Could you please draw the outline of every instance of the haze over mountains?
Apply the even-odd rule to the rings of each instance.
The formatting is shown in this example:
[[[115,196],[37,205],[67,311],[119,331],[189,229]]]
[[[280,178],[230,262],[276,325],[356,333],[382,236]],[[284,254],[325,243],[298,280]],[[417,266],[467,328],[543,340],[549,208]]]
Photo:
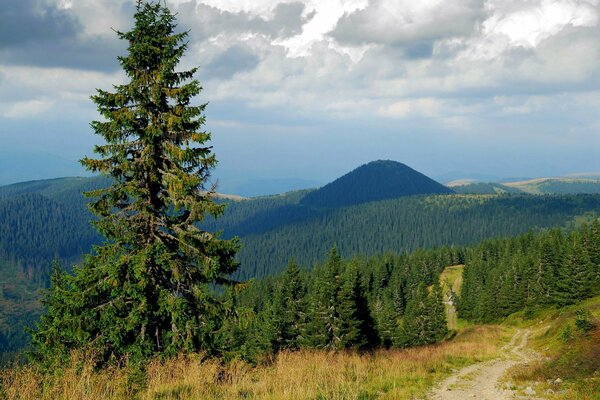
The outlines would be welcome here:
[[[83,169],[76,159],[68,159],[52,154],[40,152],[28,152],[0,151],[0,186],[29,181],[67,177],[89,176],[88,172]],[[290,191],[317,188],[326,183],[316,176],[311,176],[305,171],[294,176],[289,176],[285,174],[275,177],[264,176],[259,178],[249,177],[238,171],[221,170],[217,167],[212,176],[214,182],[218,183],[217,192],[245,197],[254,197],[284,193]],[[559,176],[537,176],[503,177],[496,175],[462,171],[454,171],[437,175],[432,178],[441,184],[452,187],[461,186],[477,183],[490,183],[503,184],[515,182],[523,182],[534,179],[568,180],[572,181],[577,180],[600,180],[600,172],[589,172],[571,173]],[[586,190],[581,185],[565,190],[570,193],[582,192],[596,193],[596,189]],[[551,192],[552,188],[538,190],[534,189],[530,190],[526,188],[522,191],[544,193]],[[480,188],[465,188],[468,192],[477,192]],[[393,188],[389,193],[381,196],[389,196],[393,197]],[[465,187],[458,191],[463,192]]]

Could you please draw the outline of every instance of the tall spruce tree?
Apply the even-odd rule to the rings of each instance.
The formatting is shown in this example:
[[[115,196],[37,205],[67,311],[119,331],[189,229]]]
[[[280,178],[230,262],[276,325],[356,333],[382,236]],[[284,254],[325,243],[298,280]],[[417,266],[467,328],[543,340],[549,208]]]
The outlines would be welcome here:
[[[196,68],[178,73],[175,69],[187,48],[187,32],[176,33],[176,17],[160,2],[137,2],[134,27],[128,32],[117,32],[119,38],[128,42],[128,54],[118,59],[129,81],[115,86],[113,92],[99,90],[92,98],[103,119],[91,123],[93,130],[102,137],[104,144],[94,147],[98,158],[84,158],[81,163],[90,170],[111,177],[113,181],[112,187],[88,193],[95,199],[90,208],[99,217],[95,225],[107,240],[96,248],[71,275],[58,272],[47,301],[48,313],[43,317],[33,338],[36,354],[43,358],[77,348],[91,348],[102,362],[125,354],[134,359],[142,359],[158,353],[168,356],[183,351],[210,349],[221,318],[223,305],[214,294],[215,285],[230,284],[229,276],[238,268],[234,258],[238,245],[236,240],[223,240],[211,233],[199,229],[196,224],[207,214],[218,216],[224,208],[213,201],[213,188],[207,188],[207,180],[216,160],[209,145],[210,133],[203,131],[205,105],[191,105],[192,99],[202,90],[199,82],[193,78]]]
[[[342,280],[341,272],[343,267],[341,258],[335,246],[330,251],[325,265],[315,271],[315,275],[312,285],[312,292],[308,303],[309,311],[302,335],[302,343],[303,347],[323,348],[334,348],[337,346],[335,338],[334,328],[337,323],[339,318],[337,306],[338,302],[338,295],[341,288]]]
[[[299,267],[294,260],[291,260],[283,274],[281,284],[277,289],[273,298],[272,315],[271,319],[275,330],[274,349],[298,349],[306,314],[306,307],[305,300],[306,292],[305,283],[302,278]]]
[[[360,273],[351,263],[347,268],[343,277],[343,281],[338,292],[335,306],[337,317],[332,329],[333,333],[333,347],[338,349],[347,348],[359,348],[363,347],[368,343],[367,332],[367,326],[368,308],[366,311],[366,302],[360,286]]]
[[[593,277],[592,264],[586,251],[578,232],[573,232],[568,239],[563,262],[558,271],[557,292],[557,303],[562,306],[572,304],[591,295],[593,287]]]

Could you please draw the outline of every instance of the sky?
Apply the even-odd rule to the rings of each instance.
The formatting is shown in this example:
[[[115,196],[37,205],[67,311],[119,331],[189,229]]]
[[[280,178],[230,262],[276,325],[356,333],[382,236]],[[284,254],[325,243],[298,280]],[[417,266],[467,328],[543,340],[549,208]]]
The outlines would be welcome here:
[[[197,76],[204,88],[196,102],[207,102],[207,129],[213,133],[212,145],[220,163],[214,175],[227,190],[256,181],[294,180],[308,184],[325,183],[370,160],[383,159],[397,160],[433,177],[451,172],[488,174],[500,177],[531,177],[600,171],[600,0],[165,0],[168,6],[177,16],[180,30],[190,30],[188,51],[180,68],[199,67]],[[114,30],[129,30],[136,3],[131,0],[0,0],[0,156],[34,157],[39,153],[73,162],[91,152],[98,139],[88,125],[99,116],[90,98],[97,88],[108,90],[125,80],[116,58],[126,52],[126,44],[117,39]],[[1,164],[6,173],[11,163]]]

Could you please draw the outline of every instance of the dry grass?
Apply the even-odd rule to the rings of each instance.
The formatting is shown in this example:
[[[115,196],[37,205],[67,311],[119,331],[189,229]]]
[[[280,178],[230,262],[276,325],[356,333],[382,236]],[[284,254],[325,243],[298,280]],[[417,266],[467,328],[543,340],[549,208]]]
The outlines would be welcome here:
[[[78,368],[75,360],[68,366],[49,375],[43,375],[32,365],[0,372],[0,399],[122,399],[126,398],[151,399],[344,399],[407,399],[421,396],[435,384],[456,369],[477,361],[496,357],[508,332],[497,326],[486,326],[466,330],[451,341],[437,345],[405,350],[381,350],[371,353],[308,351],[280,353],[270,364],[254,368],[243,362],[234,362],[223,366],[218,360],[201,360],[200,356],[183,357],[163,363],[154,362],[149,365],[144,386],[136,390],[128,370],[116,368],[95,372],[88,367]]]

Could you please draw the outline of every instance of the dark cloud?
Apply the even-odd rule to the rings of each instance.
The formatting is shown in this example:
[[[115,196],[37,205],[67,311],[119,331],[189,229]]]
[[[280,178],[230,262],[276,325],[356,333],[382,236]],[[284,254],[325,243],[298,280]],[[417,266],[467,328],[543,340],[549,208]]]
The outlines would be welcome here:
[[[47,4],[40,0],[0,0],[0,48],[12,48],[22,46],[29,43],[38,41],[45,42],[51,42],[72,37],[83,29],[77,20],[65,10],[61,10],[54,5]]]
[[[251,50],[241,45],[234,45],[217,56],[205,67],[203,69],[204,74],[209,78],[229,79],[239,72],[249,71],[255,68],[259,64],[259,59],[257,55],[251,52]]]
[[[428,58],[432,56],[433,52],[433,41],[420,41],[407,44],[403,47],[405,57],[411,59],[415,59]]]
[[[275,7],[273,20],[266,21],[277,37],[290,37],[301,33],[303,24],[310,20],[315,15],[314,11],[303,19],[302,14],[305,7],[303,3],[280,3]]]
[[[59,67],[86,70],[104,71],[109,72],[119,69],[118,56],[125,53],[126,44],[115,37],[103,36],[87,37],[81,38],[67,38],[54,42],[36,41],[18,48],[0,49],[0,58],[4,64],[36,66],[40,67]]]
[[[301,32],[302,27],[314,14],[304,17],[302,14],[305,6],[301,3],[280,3],[273,9],[273,18],[267,19],[244,12],[235,13],[218,9],[197,1],[191,1],[177,6],[178,17],[183,26],[191,30],[191,34],[196,38],[205,39],[223,33],[260,33],[273,38],[285,38],[293,36]]]
[[[329,34],[339,42],[352,45],[373,43],[397,45],[436,40],[449,37],[467,36],[473,33],[476,25],[485,15],[484,2],[480,0],[456,0],[452,2],[444,2],[428,7],[416,7],[408,1],[389,2],[385,0],[371,0],[367,7],[345,15],[339,20],[336,26]],[[416,53],[423,54],[423,50]]]
[[[82,25],[76,17],[68,10],[63,10],[40,0],[0,0],[0,62],[7,65],[20,65],[40,67],[59,67],[86,70],[113,71],[119,68],[117,57],[125,52],[126,44],[119,40],[116,35],[107,28],[107,35],[86,35]],[[122,11],[133,15],[133,9],[123,4]]]

